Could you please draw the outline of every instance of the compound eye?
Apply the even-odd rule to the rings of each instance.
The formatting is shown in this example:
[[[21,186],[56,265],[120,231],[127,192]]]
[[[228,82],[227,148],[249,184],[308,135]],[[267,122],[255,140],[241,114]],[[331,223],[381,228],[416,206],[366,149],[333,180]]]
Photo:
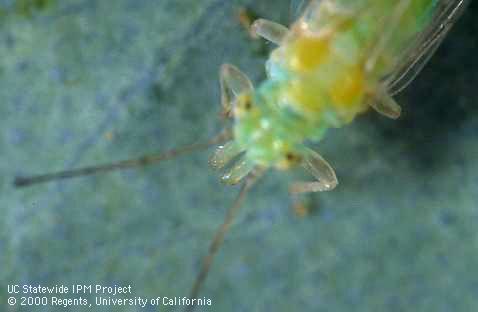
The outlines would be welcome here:
[[[252,108],[252,99],[250,95],[245,95],[238,98],[238,107],[242,110],[246,111],[250,111]]]
[[[287,152],[283,154],[283,158],[279,160],[280,161],[276,164],[276,168],[282,170],[286,170],[297,165],[301,163],[302,159],[303,158],[299,155],[293,152]]]
[[[252,97],[248,94],[243,94],[245,95],[240,95],[237,99],[236,105],[235,108],[235,115],[238,117],[250,112],[253,108],[253,102]]]
[[[250,111],[252,108],[252,102],[249,96],[244,102],[243,105],[245,107],[243,107],[245,111]]]
[[[287,152],[285,155],[286,162],[290,165],[293,165],[297,164],[301,162],[302,158],[301,156],[292,152]]]

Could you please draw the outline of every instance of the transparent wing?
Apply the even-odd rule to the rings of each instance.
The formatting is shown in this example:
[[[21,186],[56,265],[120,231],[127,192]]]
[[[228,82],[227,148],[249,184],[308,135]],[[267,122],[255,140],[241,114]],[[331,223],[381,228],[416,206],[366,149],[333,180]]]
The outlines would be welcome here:
[[[291,23],[295,22],[302,14],[307,6],[311,1],[317,1],[319,2],[323,0],[290,0],[290,6],[289,13],[290,17],[289,18]]]
[[[396,94],[403,90],[410,84],[423,68],[437,49],[453,25],[465,9],[470,0],[440,0],[438,4],[431,23],[419,34],[407,50],[402,59],[398,64],[392,74],[385,79],[384,83],[390,95]]]

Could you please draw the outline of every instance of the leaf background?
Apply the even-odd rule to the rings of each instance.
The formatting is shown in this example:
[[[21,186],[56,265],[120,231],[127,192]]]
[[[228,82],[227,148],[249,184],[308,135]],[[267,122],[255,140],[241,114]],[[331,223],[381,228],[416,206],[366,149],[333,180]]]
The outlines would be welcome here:
[[[0,285],[17,284],[70,285],[75,284],[132,285],[134,297],[187,296],[206,249],[237,189],[220,185],[216,174],[207,168],[207,153],[196,154],[148,168],[15,190],[10,183],[15,175],[47,172],[122,159],[207,138],[220,130],[217,73],[221,62],[238,64],[256,83],[264,77],[264,59],[261,43],[251,40],[240,26],[235,15],[239,6],[248,5],[260,16],[287,23],[289,1],[147,0],[81,1],[24,0],[20,1],[0,1],[0,115],[1,125],[0,148]],[[268,174],[252,192],[216,260],[202,294],[214,301],[205,311],[473,311],[478,305],[477,245],[478,159],[477,78],[476,2],[472,4],[428,66],[398,101],[404,105],[404,117],[394,123],[370,112],[346,128],[332,131],[317,148],[334,165],[341,183],[336,191],[313,196],[314,213],[300,219],[290,210],[287,192],[287,180],[281,172]],[[65,308],[48,306],[37,311],[59,311]],[[115,311],[140,311],[134,307],[118,307]],[[0,291],[0,301],[5,308],[6,290]],[[110,311],[113,307],[93,307],[94,311]],[[8,311],[23,311],[11,306]],[[71,311],[85,310],[74,306]]]

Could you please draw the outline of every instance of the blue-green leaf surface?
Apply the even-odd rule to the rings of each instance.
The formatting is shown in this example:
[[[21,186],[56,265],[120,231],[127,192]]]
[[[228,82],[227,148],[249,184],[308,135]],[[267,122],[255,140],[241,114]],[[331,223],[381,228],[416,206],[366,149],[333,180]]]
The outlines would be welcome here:
[[[118,160],[209,138],[220,129],[218,71],[221,62],[235,63],[257,83],[264,77],[263,44],[250,39],[236,18],[237,9],[247,4],[257,15],[287,23],[289,1],[163,0],[124,0],[104,1],[84,0],[0,1],[0,123],[0,310],[6,309],[6,284],[70,285],[75,284],[132,285],[132,295],[149,298],[187,296],[211,238],[238,189],[220,185],[217,175],[207,168],[207,152],[188,156],[153,167],[36,186],[19,190],[11,187],[14,175],[40,173]],[[214,303],[203,311],[475,311],[478,306],[478,230],[478,116],[476,15],[478,7],[473,3],[429,65],[398,101],[404,106],[404,117],[392,122],[371,112],[348,127],[331,131],[317,149],[336,169],[340,183],[336,191],[312,196],[313,212],[301,219],[291,210],[287,192],[288,174],[270,171],[250,194],[215,262],[202,293]],[[92,311],[144,311],[138,307],[92,307]],[[6,311],[65,311],[65,307],[47,307],[25,310],[12,308]],[[180,311],[183,307],[161,307],[168,311]],[[87,311],[78,306],[69,311]],[[94,294],[85,296],[93,302]]]

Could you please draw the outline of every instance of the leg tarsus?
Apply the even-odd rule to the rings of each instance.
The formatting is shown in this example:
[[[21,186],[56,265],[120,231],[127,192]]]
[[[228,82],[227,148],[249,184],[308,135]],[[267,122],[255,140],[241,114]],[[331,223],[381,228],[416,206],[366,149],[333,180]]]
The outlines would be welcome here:
[[[400,117],[401,113],[401,107],[385,89],[381,84],[369,97],[368,101],[370,106],[376,111],[382,115],[392,119],[396,119]]]
[[[264,19],[258,19],[252,24],[251,29],[251,33],[255,35],[259,36],[275,44],[280,45],[283,40],[289,32],[288,28],[280,24]]]
[[[292,194],[308,193],[313,192],[320,192],[327,191],[331,190],[330,186],[322,182],[315,181],[311,182],[307,182],[297,181],[290,184],[289,191]]]
[[[308,153],[304,161],[304,168],[310,172],[326,190],[331,190],[337,186],[338,182],[334,169],[331,166],[325,159],[316,152],[308,148]]]

